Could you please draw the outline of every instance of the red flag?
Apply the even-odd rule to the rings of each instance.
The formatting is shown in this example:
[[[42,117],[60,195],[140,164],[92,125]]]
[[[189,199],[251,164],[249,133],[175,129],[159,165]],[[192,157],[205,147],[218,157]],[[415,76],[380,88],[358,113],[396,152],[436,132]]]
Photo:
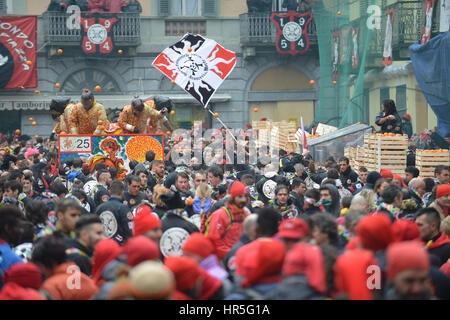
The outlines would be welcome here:
[[[36,39],[37,33],[37,16],[4,16],[0,18],[0,89],[35,88],[38,86],[37,71],[37,43]]]

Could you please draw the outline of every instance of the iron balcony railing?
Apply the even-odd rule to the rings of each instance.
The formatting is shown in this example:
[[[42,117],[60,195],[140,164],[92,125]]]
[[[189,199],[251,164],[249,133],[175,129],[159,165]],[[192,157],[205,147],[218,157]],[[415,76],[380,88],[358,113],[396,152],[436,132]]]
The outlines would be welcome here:
[[[45,41],[51,44],[55,43],[62,44],[68,44],[80,43],[81,39],[81,29],[69,29],[67,26],[67,20],[72,14],[53,12],[46,12],[43,14],[45,33]],[[112,28],[113,35],[116,42],[126,46],[126,45],[133,46],[139,45],[141,41],[141,19],[139,13],[117,13],[118,21]]]
[[[241,44],[262,45],[275,44],[277,33],[276,26],[270,19],[272,12],[266,13],[246,13],[240,15],[240,38]],[[310,44],[317,44],[317,32],[314,20],[312,20],[307,27],[307,33],[310,40]]]

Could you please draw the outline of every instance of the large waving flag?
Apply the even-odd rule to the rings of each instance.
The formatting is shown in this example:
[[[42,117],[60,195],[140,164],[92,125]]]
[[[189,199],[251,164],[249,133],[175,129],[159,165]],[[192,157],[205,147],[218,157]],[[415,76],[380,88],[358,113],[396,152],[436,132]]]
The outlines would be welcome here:
[[[234,52],[227,50],[215,41],[201,36],[187,33],[180,41],[167,48],[153,61],[153,65],[180,87],[190,94],[206,108],[213,95],[225,79],[232,71],[236,64],[236,55]]]

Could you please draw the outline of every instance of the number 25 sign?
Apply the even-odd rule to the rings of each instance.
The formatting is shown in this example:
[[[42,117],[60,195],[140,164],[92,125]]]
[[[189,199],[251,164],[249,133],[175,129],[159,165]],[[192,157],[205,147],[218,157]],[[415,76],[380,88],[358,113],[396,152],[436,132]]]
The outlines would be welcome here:
[[[80,18],[82,27],[82,48],[85,53],[90,55],[97,54],[110,54],[113,49],[113,32],[111,32],[112,27],[118,20],[115,15],[111,15],[96,13],[83,16]]]
[[[92,136],[76,136],[60,135],[59,138],[59,152],[82,153],[92,153]]]

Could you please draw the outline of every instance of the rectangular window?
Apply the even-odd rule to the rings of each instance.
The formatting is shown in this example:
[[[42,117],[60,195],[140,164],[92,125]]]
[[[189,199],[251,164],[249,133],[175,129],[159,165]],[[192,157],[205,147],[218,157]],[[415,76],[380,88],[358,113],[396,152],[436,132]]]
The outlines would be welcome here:
[[[169,3],[169,15],[172,16],[202,16],[202,4],[203,0],[170,0]]]
[[[407,113],[406,94],[406,85],[401,85],[396,87],[396,101],[395,101],[397,112],[398,112],[400,116],[402,116]]]

